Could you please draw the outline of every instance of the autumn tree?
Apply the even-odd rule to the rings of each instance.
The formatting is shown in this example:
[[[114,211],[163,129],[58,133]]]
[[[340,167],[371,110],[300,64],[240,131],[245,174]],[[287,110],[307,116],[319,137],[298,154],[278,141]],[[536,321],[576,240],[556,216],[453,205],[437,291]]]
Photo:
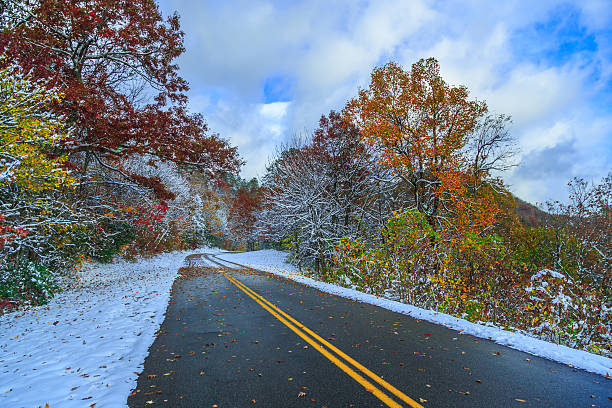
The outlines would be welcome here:
[[[214,134],[210,134],[202,117],[188,114],[185,103],[187,84],[179,75],[175,60],[183,51],[183,38],[177,14],[163,20],[155,1],[149,0],[24,0],[4,0],[0,36],[0,49],[36,77],[45,79],[50,86],[59,86],[66,96],[56,109],[75,129],[74,136],[64,144],[71,154],[70,159],[84,180],[92,166],[113,172],[125,180],[152,188],[163,195],[163,189],[156,181],[131,174],[122,168],[121,159],[134,154],[149,154],[184,165],[196,166],[212,174],[236,171],[240,164],[236,150]]]
[[[230,205],[228,213],[228,227],[234,242],[244,245],[248,249],[253,250],[255,244],[258,240],[257,231],[257,212],[261,209],[263,196],[263,191],[259,185],[257,179],[254,178],[247,182],[241,180],[237,184],[235,191],[232,192]]]
[[[491,173],[503,166],[512,155],[512,141],[505,129],[507,118],[487,116],[486,102],[470,99],[467,87],[448,85],[441,76],[438,62],[432,58],[417,61],[408,72],[393,62],[374,69],[369,87],[360,91],[358,96],[348,103],[344,111],[345,115],[359,127],[364,141],[378,150],[380,164],[400,177],[410,197],[409,206],[424,214],[429,224],[436,230],[449,227],[460,233],[479,233],[491,225],[497,212],[494,205],[494,195],[506,193],[501,184],[492,180]]]
[[[56,234],[73,229],[78,225],[86,225],[89,221],[81,219],[83,213],[66,198],[76,183],[66,166],[66,158],[58,147],[67,136],[63,119],[54,115],[50,107],[63,97],[57,89],[50,89],[27,74],[18,65],[10,64],[0,70],[0,253],[1,257],[0,268],[9,267],[24,258],[37,263],[48,265],[62,261],[62,248],[68,241],[52,243]]]

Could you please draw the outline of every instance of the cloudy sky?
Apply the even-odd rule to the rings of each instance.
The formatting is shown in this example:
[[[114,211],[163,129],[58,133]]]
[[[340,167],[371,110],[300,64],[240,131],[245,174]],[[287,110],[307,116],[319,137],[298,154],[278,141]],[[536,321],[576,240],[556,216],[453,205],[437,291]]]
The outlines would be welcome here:
[[[534,202],[567,197],[566,183],[575,175],[596,181],[612,170],[612,5],[609,0],[585,0],[566,2],[537,0],[521,1],[422,1],[418,0],[274,1],[247,0],[237,1],[161,0],[161,8],[165,15],[177,10],[185,34],[186,52],[179,61],[182,74],[191,84],[191,109],[204,114],[212,129],[235,144],[247,162],[241,175],[246,178],[262,176],[268,159],[276,146],[294,134],[314,129],[321,114],[341,109],[360,87],[366,87],[373,67],[394,59],[406,68],[419,59],[432,56],[439,60],[443,78],[452,85],[467,85],[473,97],[487,101],[491,112],[510,114],[513,119],[512,132],[520,142],[521,165],[504,177],[513,192],[522,198]]]

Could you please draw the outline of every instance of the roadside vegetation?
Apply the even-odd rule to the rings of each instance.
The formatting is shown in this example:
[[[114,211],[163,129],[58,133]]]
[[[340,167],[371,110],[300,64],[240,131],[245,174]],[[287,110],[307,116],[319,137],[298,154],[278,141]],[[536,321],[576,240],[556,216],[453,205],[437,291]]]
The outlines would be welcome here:
[[[334,112],[322,117],[315,133],[280,148],[264,179],[262,208],[259,212],[258,227],[262,238],[285,245],[297,265],[312,269],[321,279],[478,322],[523,331],[552,342],[611,356],[612,304],[612,175],[594,184],[576,178],[569,183],[571,194],[566,203],[550,202],[538,209],[514,198],[500,178],[516,164],[517,143],[509,132],[510,117],[489,112],[485,102],[471,97],[465,87],[448,85],[442,78],[435,58],[418,61],[407,70],[391,62],[373,70],[369,87],[360,91],[340,113]]]

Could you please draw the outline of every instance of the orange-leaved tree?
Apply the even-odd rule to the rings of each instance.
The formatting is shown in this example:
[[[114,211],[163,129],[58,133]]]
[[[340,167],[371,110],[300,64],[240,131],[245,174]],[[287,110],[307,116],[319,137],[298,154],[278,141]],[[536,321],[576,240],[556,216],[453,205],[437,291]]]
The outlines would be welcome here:
[[[490,173],[500,169],[512,155],[512,140],[505,127],[509,119],[504,116],[490,116],[485,102],[470,98],[466,86],[450,86],[441,77],[439,64],[434,58],[417,61],[408,72],[392,61],[373,70],[369,87],[360,91],[357,97],[348,102],[343,113],[360,127],[364,141],[378,148],[380,165],[392,170],[405,184],[411,202],[406,205],[424,214],[429,224],[437,231],[450,233],[455,237],[467,234],[479,234],[488,229],[495,221],[497,214],[495,194],[507,194],[500,181],[493,178]]]

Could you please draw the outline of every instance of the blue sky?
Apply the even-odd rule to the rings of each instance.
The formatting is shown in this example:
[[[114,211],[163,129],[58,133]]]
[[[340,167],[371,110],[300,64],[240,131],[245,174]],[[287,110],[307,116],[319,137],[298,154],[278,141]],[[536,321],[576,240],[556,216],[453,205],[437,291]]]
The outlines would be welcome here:
[[[392,59],[407,68],[419,59],[432,56],[439,60],[443,77],[453,85],[467,85],[473,97],[487,101],[491,111],[513,116],[512,134],[518,139],[521,151],[521,166],[503,176],[512,191],[522,198],[534,202],[565,198],[567,181],[576,176],[595,181],[612,170],[612,3],[608,0],[560,1],[422,1],[418,0],[336,1],[208,1],[162,0],[161,9],[166,15],[176,10],[181,16],[181,25],[186,34],[186,52],[180,59],[181,73],[191,84],[191,109],[205,114],[211,128],[234,143],[247,161],[242,177],[262,176],[268,159],[276,146],[296,134],[314,129],[321,114],[341,109],[360,87],[367,86],[372,68]]]

